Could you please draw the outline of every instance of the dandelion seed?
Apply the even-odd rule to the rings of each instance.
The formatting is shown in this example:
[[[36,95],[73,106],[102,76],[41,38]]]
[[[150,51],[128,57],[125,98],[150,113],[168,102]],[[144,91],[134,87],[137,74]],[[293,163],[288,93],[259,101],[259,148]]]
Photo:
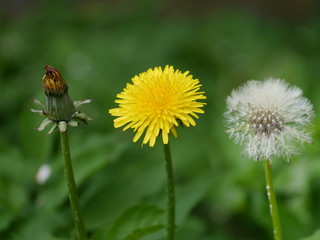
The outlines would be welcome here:
[[[36,177],[36,182],[39,184],[43,184],[48,180],[51,175],[52,170],[50,165],[46,164],[42,164],[37,172]]]
[[[227,120],[226,124],[230,138],[244,146],[244,152],[250,157],[257,160],[262,159],[267,159],[271,160],[271,156],[284,156],[288,162],[290,156],[298,153],[304,143],[312,143],[309,128],[314,115],[312,105],[307,98],[302,97],[302,90],[296,87],[291,87],[283,80],[270,78],[262,82],[256,81],[249,81],[239,88],[233,91],[226,101],[227,105],[227,110],[225,114]]]
[[[132,83],[127,84],[126,88],[121,93],[117,95],[118,100],[114,101],[119,104],[119,108],[114,108],[109,110],[110,115],[118,117],[114,121],[114,128],[125,126],[123,130],[131,128],[136,132],[132,142],[136,142],[145,133],[143,140],[143,144],[149,143],[149,147],[153,147],[158,136],[162,134],[162,140],[165,145],[169,142],[169,136],[170,132],[177,138],[176,128],[181,122],[186,127],[197,125],[193,118],[198,118],[198,114],[205,112],[201,109],[206,103],[196,101],[206,99],[203,92],[199,91],[200,87],[199,80],[192,78],[188,71],[183,73],[178,70],[174,70],[173,66],[166,66],[162,71],[161,67],[150,69],[132,78]]]

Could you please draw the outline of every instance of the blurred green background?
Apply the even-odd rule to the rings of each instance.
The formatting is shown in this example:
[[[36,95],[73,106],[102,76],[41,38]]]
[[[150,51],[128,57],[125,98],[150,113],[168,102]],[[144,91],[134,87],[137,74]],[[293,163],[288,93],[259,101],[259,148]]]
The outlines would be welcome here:
[[[178,128],[178,139],[170,138],[175,170],[177,194],[177,240],[272,240],[272,229],[265,189],[263,164],[241,157],[241,148],[233,144],[224,133],[224,100],[233,88],[251,79],[262,80],[268,77],[284,78],[291,84],[299,86],[314,105],[316,114],[320,109],[319,81],[320,43],[320,24],[319,5],[317,0],[295,1],[200,1],[192,0],[164,1],[130,0],[110,1],[29,1],[15,0],[0,3],[0,87],[1,91],[0,112],[0,240],[60,240],[75,239],[66,186],[64,179],[58,132],[51,135],[33,130],[43,121],[40,116],[30,113],[28,107],[36,107],[27,98],[32,97],[45,101],[41,80],[47,63],[60,71],[68,83],[70,96],[73,100],[93,98],[93,103],[83,106],[82,110],[95,119],[88,125],[70,129],[70,146],[86,225],[92,240],[158,240],[164,237],[165,183],[164,165],[161,141],[153,148],[132,142],[133,132],[113,128],[113,118],[106,112],[116,106],[114,100],[133,76],[150,68],[170,64],[183,71],[189,70],[194,77],[200,79],[207,96],[205,111],[194,128]],[[314,145],[306,147],[305,151],[287,164],[281,159],[274,160],[273,171],[283,229],[284,239],[319,239],[320,220],[320,161],[319,140],[320,118],[316,115],[315,122]],[[35,179],[38,170],[44,163],[52,167],[52,174],[44,184],[38,184]]]

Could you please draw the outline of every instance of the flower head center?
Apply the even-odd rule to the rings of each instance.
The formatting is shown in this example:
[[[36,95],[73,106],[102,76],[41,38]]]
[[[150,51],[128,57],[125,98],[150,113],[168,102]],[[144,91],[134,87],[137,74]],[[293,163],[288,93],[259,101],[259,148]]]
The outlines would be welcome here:
[[[157,112],[158,115],[167,114],[169,110],[173,110],[174,106],[178,103],[175,102],[177,101],[175,97],[174,97],[176,93],[169,87],[162,84],[160,84],[156,86],[153,86],[153,91],[150,91],[147,95],[149,96],[144,96],[143,101],[145,101],[146,107],[146,109],[149,109],[153,111],[153,112]]]
[[[273,133],[278,133],[283,130],[283,122],[280,117],[278,113],[270,110],[269,109],[265,110],[260,108],[260,109],[253,112],[250,117],[249,120],[254,131],[257,133],[269,135]]]

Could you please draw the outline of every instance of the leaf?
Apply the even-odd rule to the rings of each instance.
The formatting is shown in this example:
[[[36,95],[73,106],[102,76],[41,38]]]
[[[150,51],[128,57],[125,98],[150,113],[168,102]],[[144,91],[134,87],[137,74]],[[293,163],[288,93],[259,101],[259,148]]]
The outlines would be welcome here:
[[[142,238],[142,237],[155,232],[163,228],[165,220],[165,211],[155,206],[149,205],[138,205],[129,209],[122,214],[115,222],[111,228],[108,239],[119,240],[136,240]]]
[[[140,204],[129,208],[120,215],[110,228],[106,228],[95,234],[90,240],[103,240],[107,239],[118,240],[135,240],[140,239],[145,236],[153,234],[164,228],[165,216],[165,211],[162,209],[153,205]]]
[[[10,232],[9,235],[10,236],[9,240],[66,240],[71,235],[71,231],[64,233],[59,233],[60,230],[64,228],[67,222],[66,214],[61,214],[61,212],[57,212],[53,210],[48,211],[40,207],[36,207],[38,208],[33,208],[30,214],[26,215],[26,218],[22,219],[19,224],[15,226],[14,232]],[[58,237],[54,235],[60,236]]]
[[[87,189],[85,194],[88,200],[84,209],[84,218],[89,229],[95,229],[101,226],[110,226],[115,220],[121,214],[123,210],[140,203],[145,199],[162,189],[163,189],[164,175],[162,166],[164,162],[160,161],[152,161],[152,157],[140,159],[142,155],[132,155],[132,152],[127,152],[119,161],[95,175],[92,181],[91,187]]]
[[[30,176],[30,169],[24,166],[24,160],[19,153],[17,149],[4,146],[0,146],[0,190],[1,194],[0,199],[0,232],[5,229],[9,227],[19,213],[27,208],[28,200],[28,190],[26,187],[26,183],[28,183],[28,179]]]
[[[318,229],[313,235],[302,239],[300,240],[319,240],[320,238],[320,229]]]
[[[113,136],[107,135],[103,136],[97,135],[92,135],[85,138],[80,137],[72,139],[76,142],[70,141],[70,148],[74,171],[75,179],[78,188],[87,180],[92,176],[112,162],[118,159],[126,147],[123,143],[119,143]],[[42,195],[42,199],[48,208],[54,208],[58,206],[66,200],[68,195],[65,180],[63,166],[63,159],[60,153],[54,163],[52,181],[48,183]]]
[[[207,192],[211,184],[210,177],[211,176],[203,176],[195,179],[192,179],[192,182],[189,182],[183,186],[179,187],[177,187],[176,196],[177,194],[176,211],[177,215],[176,220],[177,224],[179,225],[183,223],[188,216],[190,212],[193,208],[204,196]]]

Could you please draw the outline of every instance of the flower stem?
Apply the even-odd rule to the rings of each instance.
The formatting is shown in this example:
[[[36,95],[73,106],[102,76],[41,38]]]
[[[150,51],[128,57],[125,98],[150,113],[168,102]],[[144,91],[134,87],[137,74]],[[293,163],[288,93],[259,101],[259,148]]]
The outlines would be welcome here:
[[[169,144],[164,144],[165,165],[166,171],[167,183],[166,187],[167,193],[167,215],[166,236],[166,240],[173,240],[174,238],[175,222],[175,196],[174,181],[173,166],[171,156],[170,148]]]
[[[74,178],[72,163],[71,159],[69,146],[68,139],[68,135],[67,131],[60,133],[61,144],[63,157],[64,157],[64,167],[66,180],[69,193],[69,198],[73,216],[75,226],[78,240],[86,240],[87,238],[86,232],[82,216],[77,190]]]
[[[274,239],[277,240],[282,240],[281,225],[277,206],[276,197],[274,190],[272,179],[271,168],[270,162],[269,160],[265,160],[265,170],[266,182],[266,186],[269,203],[270,210],[270,214],[272,219],[273,227]]]

